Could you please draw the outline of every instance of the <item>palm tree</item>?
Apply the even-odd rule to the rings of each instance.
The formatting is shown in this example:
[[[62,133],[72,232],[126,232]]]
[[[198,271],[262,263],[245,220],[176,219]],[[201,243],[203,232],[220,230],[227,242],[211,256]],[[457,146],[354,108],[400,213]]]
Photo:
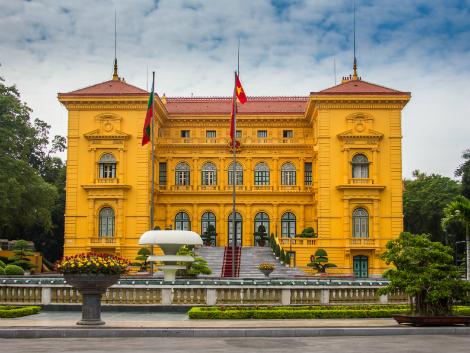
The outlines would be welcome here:
[[[444,208],[444,216],[441,221],[442,227],[445,228],[450,222],[457,221],[463,223],[465,227],[466,233],[466,267],[467,271],[466,275],[466,279],[470,281],[470,215],[470,200],[463,196],[459,195],[451,202]]]

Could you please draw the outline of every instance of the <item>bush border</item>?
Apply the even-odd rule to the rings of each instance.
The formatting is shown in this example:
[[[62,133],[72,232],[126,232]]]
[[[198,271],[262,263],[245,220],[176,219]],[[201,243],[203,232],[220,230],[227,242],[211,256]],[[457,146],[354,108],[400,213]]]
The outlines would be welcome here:
[[[41,310],[41,306],[0,306],[0,318],[13,318],[26,316],[36,314]]]

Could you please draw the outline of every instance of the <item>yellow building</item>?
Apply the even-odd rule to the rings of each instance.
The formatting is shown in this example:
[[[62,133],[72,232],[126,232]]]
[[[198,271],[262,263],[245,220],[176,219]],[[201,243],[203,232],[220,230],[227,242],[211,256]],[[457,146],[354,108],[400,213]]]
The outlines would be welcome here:
[[[411,94],[364,82],[357,75],[344,78],[342,84],[302,97],[250,97],[237,113],[237,135],[240,145],[237,155],[236,187],[237,191],[237,238],[243,246],[255,246],[253,234],[261,223],[273,234],[286,251],[292,251],[296,266],[305,266],[317,248],[327,249],[330,261],[339,266],[329,272],[341,274],[355,274],[359,277],[381,274],[386,266],[378,257],[388,240],[396,238],[403,228],[402,200],[401,113]],[[59,100],[68,109],[68,135],[65,238],[65,255],[88,251],[114,252],[130,259],[135,259],[140,235],[150,227],[151,159],[151,144],[142,147],[141,142],[148,97],[146,91],[131,85],[118,77],[116,69],[112,80],[72,92],[59,94]],[[232,154],[228,145],[231,98],[209,97],[173,98],[155,96],[156,121],[155,198],[154,222],[159,228],[190,229],[202,234],[210,223],[216,227],[216,246],[228,245],[232,205]],[[313,227],[319,238],[300,238],[295,236],[307,227]]]

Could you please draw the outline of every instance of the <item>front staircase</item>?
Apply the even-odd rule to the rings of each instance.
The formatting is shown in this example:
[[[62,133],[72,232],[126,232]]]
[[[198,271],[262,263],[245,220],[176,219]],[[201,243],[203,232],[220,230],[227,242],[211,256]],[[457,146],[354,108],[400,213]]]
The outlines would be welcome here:
[[[222,272],[221,277],[239,277],[240,272],[240,268],[241,248],[239,247],[235,247],[235,251],[233,251],[233,247],[225,247],[222,268]],[[235,267],[232,263],[232,258],[233,254],[235,257]],[[233,270],[234,268],[234,272],[232,272]]]
[[[309,275],[298,268],[291,268],[281,264],[275,257],[269,247],[250,247],[236,248],[236,267],[235,276],[232,276],[231,247],[211,247],[205,246],[196,249],[197,255],[203,257],[207,262],[212,271],[212,274],[204,277],[218,278],[223,277],[260,278],[264,278],[264,276],[258,269],[258,265],[263,262],[275,263],[276,268],[270,276],[272,278],[282,278],[305,277]]]

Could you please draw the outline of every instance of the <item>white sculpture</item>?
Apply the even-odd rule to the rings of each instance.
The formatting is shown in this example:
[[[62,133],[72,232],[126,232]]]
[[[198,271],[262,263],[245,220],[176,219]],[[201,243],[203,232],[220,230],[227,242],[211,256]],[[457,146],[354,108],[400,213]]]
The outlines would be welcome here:
[[[179,249],[185,245],[202,245],[203,243],[201,237],[196,233],[191,231],[175,230],[152,230],[144,233],[139,240],[139,245],[158,245],[163,251],[165,255],[158,256],[152,255],[148,257],[148,262],[163,262],[165,266],[160,266],[160,269],[164,272],[164,281],[174,281],[177,270],[184,269],[187,267],[182,265],[177,265],[177,262],[183,262],[190,263],[194,261],[193,256],[182,256],[176,255]]]

